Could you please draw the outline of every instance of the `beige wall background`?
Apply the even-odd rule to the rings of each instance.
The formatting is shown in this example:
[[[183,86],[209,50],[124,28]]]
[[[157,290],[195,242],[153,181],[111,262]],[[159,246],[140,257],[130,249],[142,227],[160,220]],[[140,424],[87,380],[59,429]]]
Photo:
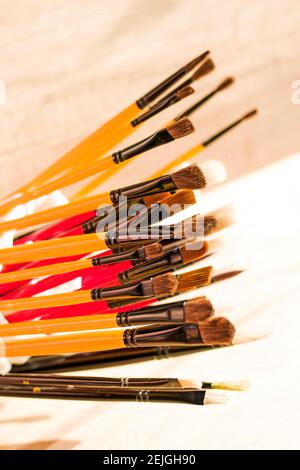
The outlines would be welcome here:
[[[189,60],[206,49],[210,49],[217,66],[216,72],[196,84],[198,98],[208,92],[224,77],[232,74],[236,79],[235,86],[222,93],[198,112],[193,120],[197,128],[197,134],[134,161],[122,175],[122,181],[147,176],[150,168],[171,158],[230,122],[254,106],[259,107],[259,115],[255,120],[249,121],[201,154],[201,159],[209,157],[222,159],[227,165],[231,179],[300,150],[300,105],[291,104],[292,82],[300,78],[300,2],[296,0],[209,0],[42,0],[0,0],[0,79],[6,83],[6,103],[0,105],[0,195],[4,194],[31,177],[95,129],[104,121]],[[195,94],[179,108],[155,120],[134,136],[133,141],[153,130],[180,109],[185,107],[195,99]]]

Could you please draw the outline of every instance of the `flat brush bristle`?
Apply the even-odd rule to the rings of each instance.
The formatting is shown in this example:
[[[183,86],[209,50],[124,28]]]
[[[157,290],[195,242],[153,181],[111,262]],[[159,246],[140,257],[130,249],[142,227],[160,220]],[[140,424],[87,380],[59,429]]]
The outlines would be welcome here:
[[[207,319],[213,315],[214,311],[213,307],[210,301],[204,297],[200,297],[200,298],[189,300],[185,303],[184,309],[185,315],[185,321],[188,323],[197,323],[203,321]]]
[[[166,204],[170,207],[175,206],[180,206],[183,210],[184,206],[191,205],[196,203],[196,198],[194,193],[190,190],[182,190],[169,197],[164,201],[162,201],[162,204]]]
[[[199,259],[208,252],[209,246],[208,242],[203,242],[202,247],[199,249],[195,249],[197,248],[197,244],[188,244],[180,248],[180,253],[184,264],[192,263],[193,262]]]
[[[149,259],[155,258],[163,254],[163,249],[160,243],[158,242],[148,245],[144,246],[144,251],[146,258],[146,259],[150,260]]]
[[[258,110],[256,109],[254,109],[244,115],[242,118],[242,120],[245,120],[254,116],[258,113]]]
[[[209,345],[228,345],[232,344],[233,339],[235,332],[235,327],[227,318],[223,317],[219,317],[215,318],[214,317],[205,321],[199,325],[199,332],[201,336],[203,343]]]
[[[184,118],[166,128],[167,132],[170,134],[173,139],[178,139],[186,136],[190,134],[195,131],[195,129],[193,125],[189,119],[185,118]]]
[[[244,391],[249,389],[250,385],[249,381],[245,380],[241,380],[239,381],[216,382],[211,382],[211,387],[212,389],[216,389],[232,391]]]
[[[177,277],[170,273],[166,273],[152,278],[152,283],[153,291],[155,296],[160,298],[163,297],[168,297],[175,294],[177,290],[178,282]]]
[[[178,275],[178,286],[177,290],[181,293],[210,284],[212,275],[213,268],[212,266],[208,266],[203,268],[182,274]]]
[[[225,89],[234,83],[234,79],[233,77],[229,77],[227,78],[222,82],[220,84],[216,89],[217,92],[221,91]]]
[[[206,180],[202,170],[196,165],[191,165],[182,169],[171,175],[172,180],[178,189],[200,189],[206,187]]]
[[[200,66],[194,73],[192,77],[193,82],[194,81],[199,79],[203,76],[209,73],[214,70],[215,66],[214,62],[210,59],[208,59],[205,63]]]
[[[176,92],[176,95],[180,100],[185,98],[194,93],[196,91],[190,86],[188,86],[181,89]]]

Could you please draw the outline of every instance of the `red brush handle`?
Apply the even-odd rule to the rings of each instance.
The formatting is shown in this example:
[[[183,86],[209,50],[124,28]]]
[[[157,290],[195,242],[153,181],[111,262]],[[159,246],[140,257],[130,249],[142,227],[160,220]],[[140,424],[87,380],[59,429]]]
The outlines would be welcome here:
[[[106,301],[93,302],[85,304],[77,304],[72,306],[58,307],[54,308],[20,311],[10,315],[8,319],[11,323],[36,319],[38,318],[43,320],[88,315],[110,313],[111,311],[118,312],[134,310],[135,309],[145,307],[156,301],[158,299],[153,298],[121,307],[110,309],[110,308]]]

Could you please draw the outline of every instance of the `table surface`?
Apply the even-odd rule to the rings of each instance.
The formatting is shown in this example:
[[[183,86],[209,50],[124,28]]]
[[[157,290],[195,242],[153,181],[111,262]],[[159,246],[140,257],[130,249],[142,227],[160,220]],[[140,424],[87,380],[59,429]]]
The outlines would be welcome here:
[[[122,376],[175,376],[195,379],[247,379],[251,381],[251,389],[244,393],[231,393],[228,404],[202,407],[174,404],[148,404],[101,402],[66,402],[32,399],[0,398],[0,449],[218,449],[230,449],[299,448],[299,364],[300,322],[299,318],[300,286],[299,268],[300,264],[299,236],[300,232],[299,209],[300,187],[299,183],[300,155],[296,155],[225,185],[206,195],[207,204],[214,205],[217,201],[235,199],[238,223],[225,237],[224,256],[220,253],[213,263],[217,265],[233,259],[248,270],[239,276],[201,290],[201,294],[206,294],[226,311],[237,327],[236,343],[233,347],[200,352],[180,357],[88,371],[89,375]]]

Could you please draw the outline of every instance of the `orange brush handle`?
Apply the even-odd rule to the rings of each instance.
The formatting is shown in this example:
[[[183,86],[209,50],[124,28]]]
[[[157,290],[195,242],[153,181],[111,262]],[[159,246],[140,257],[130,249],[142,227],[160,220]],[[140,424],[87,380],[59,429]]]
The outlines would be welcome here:
[[[199,144],[194,147],[180,156],[173,160],[158,171],[152,174],[151,175],[151,179],[154,178],[158,177],[162,175],[167,174],[172,170],[179,166],[180,165],[188,161],[192,158],[196,156],[199,152],[203,151],[206,148],[201,144]]]
[[[31,321],[11,323],[0,325],[0,337],[5,337],[25,335],[48,334],[67,332],[77,332],[88,330],[93,330],[114,328],[118,327],[116,320],[116,313],[106,314],[77,317],[73,317],[47,320]]]
[[[32,279],[45,276],[50,276],[85,269],[92,267],[91,260],[86,259],[70,262],[60,263],[34,268],[28,269],[24,269],[0,274],[0,284],[15,282]]]
[[[19,310],[23,310],[43,308],[64,306],[68,306],[78,304],[91,302],[91,290],[81,290],[79,291],[71,292],[63,294],[45,295],[37,297],[32,297],[16,299],[12,299],[4,300],[0,301],[0,311],[5,312],[11,312]]]
[[[94,251],[100,251],[107,248],[105,241],[100,239],[100,233],[78,236],[68,237],[40,242],[30,245],[13,247],[9,249],[0,250],[0,264],[11,264],[28,262],[43,259],[55,258],[90,253]]]
[[[108,193],[103,193],[82,199],[78,201],[42,211],[21,218],[3,222],[0,222],[0,233],[9,230],[28,228],[36,225],[49,223],[50,222],[86,212],[94,210],[103,205],[112,204]]]
[[[123,334],[123,330],[106,330],[108,331],[89,332],[74,334],[54,336],[50,336],[42,338],[35,338],[23,340],[10,340],[4,343],[0,343],[0,356],[6,357],[29,356],[36,356],[62,354],[77,353],[108,350],[124,348]]]

